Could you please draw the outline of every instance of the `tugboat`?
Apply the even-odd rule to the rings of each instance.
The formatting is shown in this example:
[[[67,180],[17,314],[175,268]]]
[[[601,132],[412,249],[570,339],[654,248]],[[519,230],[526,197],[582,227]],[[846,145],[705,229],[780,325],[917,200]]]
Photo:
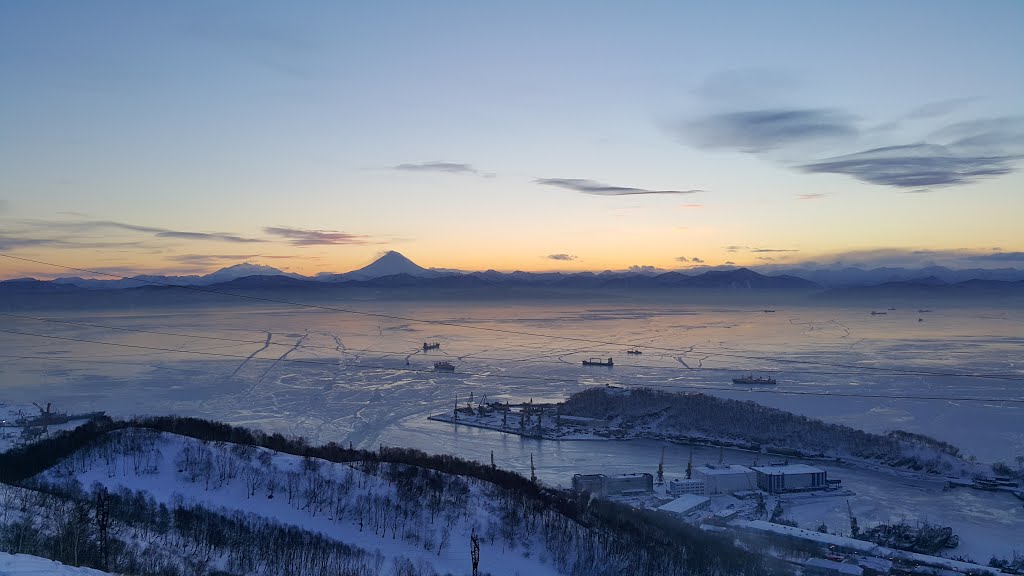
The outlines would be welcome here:
[[[629,350],[628,349],[626,353],[632,355],[641,355],[642,351],[634,348],[634,349]]]
[[[741,377],[732,379],[734,384],[749,385],[774,385],[778,383],[774,378],[748,375]]]
[[[582,363],[583,366],[604,366],[611,367],[614,365],[613,360],[610,356],[606,362],[600,358],[592,358],[588,360],[583,360]]]
[[[455,372],[455,366],[451,362],[445,361],[434,362],[433,367],[435,371],[448,372]]]
[[[433,350],[441,348],[440,347],[440,343],[438,342],[431,342],[433,343],[424,342],[422,347],[423,351]]]

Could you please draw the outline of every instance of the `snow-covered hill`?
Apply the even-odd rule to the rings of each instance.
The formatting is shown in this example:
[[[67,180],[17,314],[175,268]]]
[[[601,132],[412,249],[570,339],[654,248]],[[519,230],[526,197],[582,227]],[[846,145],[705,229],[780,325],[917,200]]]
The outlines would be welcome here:
[[[109,573],[87,568],[67,566],[52,560],[24,554],[17,554],[13,555],[0,552],[0,576],[109,576]]]
[[[263,448],[205,442],[185,437],[137,429],[112,432],[100,446],[83,450],[40,476],[41,481],[63,486],[78,482],[85,490],[98,483],[114,493],[125,490],[140,492],[166,506],[198,505],[225,513],[241,512],[311,531],[383,557],[389,568],[408,562],[417,567],[417,573],[469,573],[470,539],[473,532],[480,535],[481,573],[541,576],[569,573],[556,568],[554,556],[546,550],[537,525],[530,528],[515,525],[522,511],[511,509],[498,488],[488,483],[402,465],[370,463],[350,465],[277,453]]]

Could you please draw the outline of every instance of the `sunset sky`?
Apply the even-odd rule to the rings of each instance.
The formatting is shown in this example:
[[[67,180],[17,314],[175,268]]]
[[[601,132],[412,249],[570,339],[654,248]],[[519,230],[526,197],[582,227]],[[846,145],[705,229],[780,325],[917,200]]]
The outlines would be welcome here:
[[[1024,73],[1024,1],[794,2],[251,2],[42,1],[0,3],[0,253],[117,273],[210,271],[246,260],[306,274],[356,269],[388,250],[398,250],[423,266],[461,269],[584,270],[798,262],[1024,267]],[[0,277],[71,275],[45,266],[0,259]]]

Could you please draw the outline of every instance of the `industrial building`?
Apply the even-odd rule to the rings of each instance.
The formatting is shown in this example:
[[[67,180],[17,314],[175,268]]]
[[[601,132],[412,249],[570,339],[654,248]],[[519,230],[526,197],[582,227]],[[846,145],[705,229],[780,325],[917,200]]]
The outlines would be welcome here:
[[[693,494],[685,494],[678,498],[657,508],[657,510],[673,514],[680,516],[684,516],[693,512],[706,509],[710,506],[710,498]]]
[[[704,496],[705,490],[705,482],[702,480],[670,480],[668,487],[668,493],[673,495],[692,494]]]
[[[584,492],[588,492],[597,496],[606,496],[606,476],[602,474],[575,474],[572,479],[573,490],[578,493]]]
[[[693,477],[704,482],[704,495],[729,494],[739,491],[754,490],[758,488],[757,475],[751,468],[740,465],[714,465],[709,464],[693,468]]]
[[[649,473],[632,473],[607,476],[606,483],[606,491],[608,495],[620,494],[630,492],[653,492],[653,475]]]
[[[800,464],[792,465],[754,467],[753,470],[756,474],[757,487],[772,494],[788,492],[814,490],[826,488],[829,484],[827,477],[827,472],[811,466]]]
[[[608,476],[603,474],[575,474],[572,480],[574,492],[589,492],[599,497],[635,492],[653,492],[653,475],[649,473],[633,473]]]
[[[803,574],[810,576],[862,576],[865,571],[857,565],[837,562],[830,560],[817,558],[813,558],[808,560],[804,566]]]

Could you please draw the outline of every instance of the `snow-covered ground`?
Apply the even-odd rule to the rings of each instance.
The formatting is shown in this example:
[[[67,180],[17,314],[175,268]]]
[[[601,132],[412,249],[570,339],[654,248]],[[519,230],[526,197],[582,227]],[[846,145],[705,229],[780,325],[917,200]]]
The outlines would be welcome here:
[[[985,462],[1024,456],[1024,404],[1004,401],[1021,397],[1021,382],[937,374],[982,373],[1024,378],[1021,356],[1024,313],[1018,310],[952,309],[923,313],[904,309],[873,317],[866,308],[792,308],[765,315],[760,307],[638,307],[586,305],[343,303],[344,307],[401,316],[451,321],[472,326],[622,343],[622,347],[288,308],[167,309],[52,317],[79,322],[188,335],[144,334],[6,318],[13,330],[174,350],[160,351],[7,335],[0,336],[6,359],[0,366],[0,402],[52,401],[58,410],[105,410],[113,415],[178,413],[309,437],[313,442],[337,441],[374,449],[379,444],[406,446],[488,462],[492,451],[500,466],[528,474],[531,453],[542,481],[566,486],[574,472],[613,471],[655,470],[663,445],[655,442],[547,442],[425,420],[429,414],[450,411],[456,396],[516,401],[557,401],[580,389],[608,384],[698,391],[757,402],[880,433],[895,428],[927,434],[952,443]],[[971,556],[1002,548],[1007,556],[1024,527],[1021,505],[1011,496],[960,489],[944,493],[941,484],[834,466],[829,471],[857,493],[850,501],[862,524],[908,517],[952,524]],[[985,402],[815,396],[804,393],[848,393],[992,398]],[[771,371],[780,383],[771,389],[750,391],[730,384],[734,375]],[[843,526],[845,502],[824,510],[806,508],[808,520]],[[689,448],[668,445],[666,458],[677,471],[684,467]],[[615,356],[615,368],[580,367],[582,358]],[[456,374],[433,373],[432,362],[444,359],[456,363]],[[926,371],[936,375],[878,372],[874,367]],[[749,463],[750,454],[725,451],[730,461]],[[624,351],[636,345],[669,349],[645,348],[642,356],[627,356]],[[442,349],[423,353],[424,341],[439,341]],[[704,461],[716,461],[718,450],[698,451]]]
[[[444,508],[431,514],[426,502],[403,502],[415,517],[395,516],[391,506],[400,500],[394,485],[381,475],[367,474],[351,466],[282,454],[259,448],[244,451],[227,444],[207,443],[181,436],[138,430],[112,432],[113,441],[99,449],[82,451],[39,476],[39,480],[61,485],[74,478],[86,489],[98,482],[115,492],[122,487],[151,494],[158,503],[196,503],[214,510],[240,511],[317,532],[348,545],[383,554],[390,562],[401,556],[442,573],[466,573],[469,566],[469,544],[472,531],[481,536],[481,572],[499,574],[559,575],[537,534],[521,539],[512,547],[499,538],[488,538],[500,531],[500,503],[493,498],[493,485],[468,479],[468,493],[465,502],[447,501]],[[372,518],[384,514],[383,530],[372,529]],[[124,449],[128,445],[143,446],[134,453]],[[223,476],[232,466],[236,473],[231,479]],[[311,490],[319,490],[320,496],[308,496]]]
[[[48,559],[22,554],[13,555],[0,552],[0,576],[108,576],[108,573],[93,569],[68,566]]]

